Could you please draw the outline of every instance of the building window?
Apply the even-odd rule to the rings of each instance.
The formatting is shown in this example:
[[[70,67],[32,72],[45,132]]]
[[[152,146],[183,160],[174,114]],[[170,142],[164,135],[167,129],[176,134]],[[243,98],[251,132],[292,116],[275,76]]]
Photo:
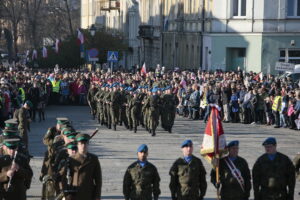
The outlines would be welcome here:
[[[281,49],[280,52],[280,56],[279,61],[281,62],[285,62],[287,61],[289,63],[300,64],[300,49],[294,49],[290,50],[292,49],[287,50],[285,49]]]
[[[233,0],[233,16],[246,16],[246,0]]]
[[[287,16],[292,17],[298,16],[299,18],[300,14],[300,0],[288,0],[287,3],[288,3],[287,8]]]

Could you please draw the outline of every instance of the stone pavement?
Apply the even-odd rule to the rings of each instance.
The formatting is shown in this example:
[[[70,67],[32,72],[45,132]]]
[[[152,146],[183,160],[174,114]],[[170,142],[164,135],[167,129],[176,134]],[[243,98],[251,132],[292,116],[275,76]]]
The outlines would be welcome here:
[[[182,118],[177,118],[173,130],[172,134],[165,132],[159,127],[156,137],[152,137],[141,128],[139,128],[137,133],[130,132],[123,127],[117,127],[117,131],[108,130],[106,127],[100,127],[98,134],[92,139],[91,144],[90,151],[98,156],[101,164],[103,177],[102,198],[106,200],[123,199],[122,190],[122,183],[124,174],[127,167],[136,160],[136,150],[139,145],[144,143],[149,146],[149,161],[153,163],[158,169],[161,179],[161,189],[162,193],[160,199],[170,199],[169,185],[169,177],[168,173],[172,164],[181,154],[180,144],[186,139],[192,139],[194,143],[194,154],[201,158],[199,151],[205,126],[202,121],[193,121]],[[52,106],[47,108],[45,122],[33,122],[29,136],[29,144],[30,152],[34,157],[30,163],[34,171],[34,176],[31,188],[28,192],[28,199],[33,200],[40,199],[41,189],[41,183],[38,181],[44,153],[46,149],[42,142],[42,138],[48,128],[56,124],[55,117],[69,117],[76,129],[82,132],[91,134],[99,125],[90,117],[88,107],[78,106]],[[256,159],[265,151],[261,144],[266,137],[273,136],[277,138],[278,146],[279,151],[293,158],[298,151],[300,152],[300,132],[294,131],[287,129],[276,129],[261,125],[223,124],[224,130],[228,141],[237,139],[240,140],[240,156],[246,158],[251,169]],[[210,200],[216,199],[215,190],[210,181],[209,175],[211,168],[209,164],[202,158],[201,159],[205,166],[207,173],[208,190],[205,199]],[[297,194],[300,190],[300,184],[297,183],[295,191],[295,200],[299,200],[300,198]]]

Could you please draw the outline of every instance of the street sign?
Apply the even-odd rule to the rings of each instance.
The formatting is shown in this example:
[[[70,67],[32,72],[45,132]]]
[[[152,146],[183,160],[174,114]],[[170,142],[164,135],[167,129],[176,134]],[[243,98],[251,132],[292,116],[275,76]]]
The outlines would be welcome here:
[[[99,61],[99,58],[93,58],[89,57],[89,61],[91,62],[95,62]]]
[[[291,63],[277,62],[276,61],[275,70],[280,71],[294,71],[295,67],[295,65]]]
[[[118,62],[118,52],[116,51],[108,51],[107,57],[107,61],[110,62]]]
[[[88,53],[88,61],[93,62],[99,61],[98,55],[99,53],[97,49],[95,48],[91,48],[93,49],[88,50],[87,55]]]

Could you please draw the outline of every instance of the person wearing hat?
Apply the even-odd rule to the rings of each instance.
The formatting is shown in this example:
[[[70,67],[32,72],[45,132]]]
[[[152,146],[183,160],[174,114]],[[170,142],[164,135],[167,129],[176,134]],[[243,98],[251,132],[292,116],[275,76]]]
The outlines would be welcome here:
[[[0,184],[3,187],[1,193],[5,198],[5,200],[26,200],[26,190],[30,188],[30,184],[33,173],[31,168],[27,162],[23,160],[23,157],[19,156],[17,152],[18,152],[18,148],[20,140],[19,136],[10,136],[4,139],[3,144],[4,156],[0,156]]]
[[[128,127],[128,121],[126,117],[126,108],[127,98],[127,94],[125,89],[126,85],[122,85],[120,88],[120,99],[119,116],[119,124],[121,127],[123,123],[127,129]]]
[[[151,92],[152,92],[152,95],[150,95],[148,100],[144,106],[149,109],[148,112],[149,110],[148,116],[149,114],[148,122],[148,126],[147,124],[150,134],[151,132],[153,137],[154,136],[156,135],[156,129],[158,125],[159,118],[159,114],[160,98],[157,94],[158,89],[157,88],[153,88]]]
[[[56,126],[49,128],[47,132],[43,138],[43,143],[47,146],[47,150],[45,153],[41,170],[40,178],[38,179],[43,183],[42,192],[42,199],[46,199],[55,196],[55,191],[58,192],[58,188],[54,186],[52,182],[48,182],[54,180],[55,170],[56,169],[54,169],[56,156],[59,150],[59,149],[63,148],[64,142],[62,134],[63,129],[70,128],[70,123],[68,118],[64,117],[59,117],[55,119],[57,120]],[[48,191],[45,190],[47,189]]]
[[[104,99],[105,107],[104,111],[105,113],[105,118],[106,124],[109,130],[110,128],[111,130],[111,124],[112,122],[110,110],[111,103],[111,99],[112,89],[109,85],[108,91],[106,91],[106,92],[103,99]]]
[[[111,123],[113,126],[114,131],[116,131],[116,127],[119,122],[118,123],[119,117],[119,111],[121,103],[121,96],[119,90],[119,84],[117,83],[115,83],[113,87],[113,91],[111,93],[109,101],[110,103],[110,107]]]
[[[97,105],[95,100],[95,96],[97,92],[97,88],[96,88],[94,83],[93,82],[90,86],[90,87],[87,94],[87,101],[91,111],[90,111],[92,115],[93,119],[95,119],[97,111]]]
[[[139,123],[141,108],[141,102],[138,96],[138,94],[136,90],[133,94],[132,98],[130,99],[129,106],[128,104],[131,114],[130,114],[132,125],[135,134],[137,131],[137,127]]]
[[[277,143],[275,137],[269,137],[262,144],[265,149],[265,153],[257,159],[254,165],[252,170],[253,182],[254,196],[255,200],[294,200],[295,178],[295,168],[292,162],[289,157],[277,151]]]
[[[160,177],[158,173],[157,168],[151,163],[147,160],[148,154],[148,146],[145,144],[141,144],[137,150],[137,154],[138,160],[132,163],[127,169],[124,176],[123,183],[123,193],[126,200],[153,200],[151,199],[157,200],[161,192],[159,187],[160,181]]]
[[[30,131],[30,122],[31,122],[28,111],[29,111],[32,106],[33,106],[31,102],[27,100],[21,108],[15,111],[14,116],[14,117],[18,122],[18,128],[20,135],[22,138],[23,143],[25,144],[26,148],[28,148],[28,131]]]
[[[216,184],[216,173],[215,169],[212,169],[211,174],[211,181],[214,185],[217,188],[221,186],[221,200],[248,200],[250,196],[251,184],[251,176],[249,167],[247,162],[243,157],[238,156],[239,148],[239,141],[235,140],[228,143],[227,147],[229,154],[225,157],[220,159],[219,163],[219,167],[220,185]]]
[[[172,132],[172,128],[174,124],[176,113],[176,108],[179,103],[179,101],[178,97],[171,92],[171,86],[167,86],[165,89],[165,93],[162,97],[162,104],[163,102],[162,109],[162,122],[162,127],[167,131],[170,133]]]
[[[75,139],[77,143],[77,150],[76,154],[69,157],[69,169],[72,173],[71,174],[71,187],[76,187],[76,193],[68,194],[66,195],[66,199],[79,200],[101,200],[102,176],[100,163],[97,156],[88,152],[88,148],[90,137],[88,134],[78,134]],[[62,182],[59,184],[63,187],[59,188],[64,191],[70,187],[66,179],[67,171],[68,170],[65,165],[59,172],[58,179]]]
[[[207,187],[206,176],[206,172],[201,160],[193,155],[193,142],[190,140],[186,140],[181,144],[182,154],[183,152],[183,157],[178,158],[173,164],[171,168],[169,173],[171,177],[169,187],[171,192],[172,200],[202,200],[205,195]]]
[[[104,123],[104,113],[103,98],[105,94],[105,84],[101,86],[96,93],[94,99],[96,103],[96,116],[99,124],[103,125]]]

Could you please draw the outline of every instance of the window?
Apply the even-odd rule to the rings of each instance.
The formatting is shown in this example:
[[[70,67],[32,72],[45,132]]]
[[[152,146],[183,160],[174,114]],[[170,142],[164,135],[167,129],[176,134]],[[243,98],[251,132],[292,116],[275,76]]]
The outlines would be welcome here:
[[[280,56],[279,61],[282,62],[286,62],[286,58],[288,63],[300,64],[300,49],[292,49],[292,50],[290,49],[286,51],[285,49],[281,49],[280,52]],[[287,57],[286,55],[287,52]]]
[[[288,3],[287,8],[287,16],[292,17],[296,17],[294,16],[300,17],[300,0],[288,0],[287,3]]]
[[[246,16],[246,0],[233,0],[233,16]]]

